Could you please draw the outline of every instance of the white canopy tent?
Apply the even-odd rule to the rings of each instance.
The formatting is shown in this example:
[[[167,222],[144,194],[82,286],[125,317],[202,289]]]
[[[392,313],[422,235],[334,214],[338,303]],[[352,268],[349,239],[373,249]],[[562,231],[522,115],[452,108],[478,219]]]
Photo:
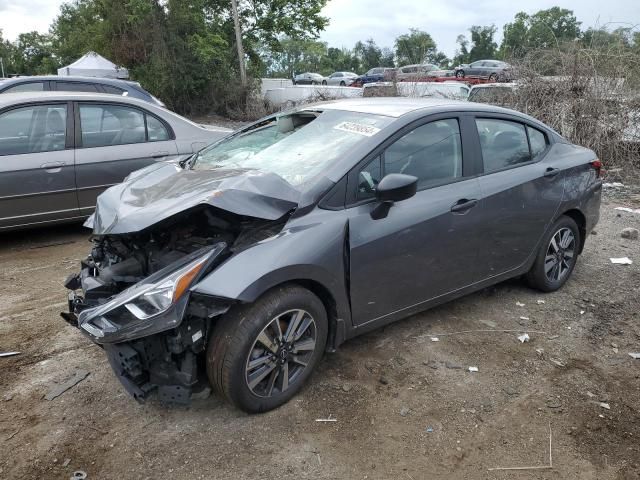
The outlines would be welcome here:
[[[118,68],[116,65],[95,52],[89,52],[69,65],[58,69],[58,76],[81,76],[128,79],[128,71],[124,68]]]

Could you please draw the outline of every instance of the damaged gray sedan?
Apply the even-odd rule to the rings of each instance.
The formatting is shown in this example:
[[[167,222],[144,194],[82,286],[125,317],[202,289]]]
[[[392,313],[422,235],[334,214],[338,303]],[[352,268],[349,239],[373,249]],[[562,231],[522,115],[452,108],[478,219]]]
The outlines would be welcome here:
[[[99,197],[95,214],[86,222],[93,230],[93,248],[78,273],[68,278],[69,311],[62,316],[104,349],[112,368],[128,392],[141,402],[155,391],[163,401],[184,402],[207,382],[236,406],[248,412],[262,412],[283,404],[299,391],[326,351],[332,351],[349,338],[509,278],[524,275],[530,285],[548,293],[561,287],[570,277],[587,235],[598,221],[601,190],[600,163],[592,151],[571,144],[543,124],[520,113],[489,106],[434,99],[360,99],[321,104],[265,118],[212,145],[182,163],[156,164],[134,173]]]

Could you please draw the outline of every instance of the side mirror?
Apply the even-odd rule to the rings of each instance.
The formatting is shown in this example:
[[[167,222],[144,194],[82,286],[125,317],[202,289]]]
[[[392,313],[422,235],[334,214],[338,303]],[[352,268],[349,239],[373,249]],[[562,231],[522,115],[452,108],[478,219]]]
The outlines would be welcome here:
[[[379,202],[377,206],[370,212],[373,219],[380,219],[387,216],[390,208],[394,202],[405,200],[414,196],[417,191],[417,185],[418,179],[414,176],[402,174],[388,174],[379,182],[376,188],[376,197]]]

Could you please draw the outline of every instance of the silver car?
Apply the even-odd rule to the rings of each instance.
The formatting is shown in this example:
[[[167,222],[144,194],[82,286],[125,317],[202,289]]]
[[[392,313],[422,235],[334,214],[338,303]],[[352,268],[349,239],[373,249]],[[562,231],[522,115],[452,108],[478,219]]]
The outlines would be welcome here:
[[[86,218],[94,211],[97,196],[109,187],[120,182],[131,172],[155,162],[170,160],[178,161],[186,158],[210,143],[225,136],[231,130],[204,128],[170,111],[138,99],[102,94],[30,92],[2,94],[0,100],[0,230],[43,225]]]
[[[350,86],[355,80],[359,76],[355,73],[351,72],[334,72],[328,77],[323,82],[323,84],[333,86]]]

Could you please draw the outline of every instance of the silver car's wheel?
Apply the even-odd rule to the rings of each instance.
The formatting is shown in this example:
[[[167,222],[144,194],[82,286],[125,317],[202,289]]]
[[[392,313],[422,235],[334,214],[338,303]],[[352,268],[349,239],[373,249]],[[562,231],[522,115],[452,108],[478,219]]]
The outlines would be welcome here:
[[[246,360],[245,373],[245,380],[248,388],[254,395],[262,397],[270,397],[286,391],[300,377],[310,361],[316,346],[317,330],[314,318],[305,310],[289,310],[272,319],[256,338]]]
[[[568,228],[564,227],[557,231],[552,237],[547,249],[544,266],[545,266],[545,274],[548,280],[552,282],[558,282],[564,279],[571,269],[575,260],[576,239],[572,231]]]

